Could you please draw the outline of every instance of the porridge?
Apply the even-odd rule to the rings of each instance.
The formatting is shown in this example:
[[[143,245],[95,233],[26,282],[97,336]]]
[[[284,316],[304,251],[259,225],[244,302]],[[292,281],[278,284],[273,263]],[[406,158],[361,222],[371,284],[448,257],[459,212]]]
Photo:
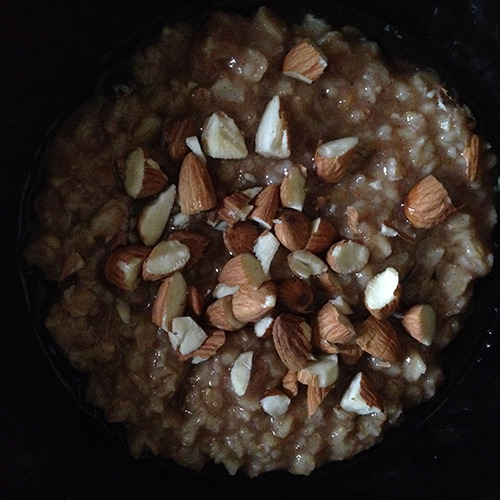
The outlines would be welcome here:
[[[264,7],[248,18],[226,13],[214,13],[200,30],[183,24],[165,28],[156,42],[133,55],[131,84],[117,86],[114,96],[99,95],[72,114],[55,137],[46,155],[49,176],[36,202],[37,229],[26,251],[27,261],[59,284],[57,296],[47,315],[45,325],[64,355],[87,377],[87,400],[103,410],[108,421],[123,423],[134,457],[147,452],[172,459],[188,468],[199,469],[210,460],[224,465],[231,475],[240,469],[252,477],[275,468],[306,475],[324,463],[346,459],[380,441],[385,429],[400,422],[404,410],[432,397],[442,380],[438,354],[460,330],[475,280],[489,273],[493,259],[490,234],[496,221],[493,199],[493,152],[476,133],[470,112],[451,97],[433,71],[397,67],[386,59],[377,45],[351,26],[336,30],[309,14],[300,25],[289,27]]]

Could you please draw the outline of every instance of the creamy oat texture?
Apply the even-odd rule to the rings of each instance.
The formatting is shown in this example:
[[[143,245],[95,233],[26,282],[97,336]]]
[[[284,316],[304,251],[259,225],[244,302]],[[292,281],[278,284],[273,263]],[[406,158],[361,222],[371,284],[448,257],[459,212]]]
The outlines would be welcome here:
[[[490,234],[497,219],[492,202],[494,154],[476,134],[469,111],[454,100],[431,71],[399,69],[384,59],[378,46],[350,26],[335,31],[312,15],[291,29],[263,7],[249,18],[224,13],[212,15],[201,30],[182,25],[165,28],[156,43],[133,55],[133,86],[114,97],[97,97],[74,113],[56,136],[47,154],[48,180],[36,202],[38,228],[25,256],[51,280],[59,281],[59,293],[46,318],[47,329],[74,366],[88,375],[87,401],[103,409],[109,422],[123,422],[134,456],[150,451],[197,470],[210,460],[224,465],[231,475],[241,469],[252,477],[275,468],[306,475],[324,463],[346,459],[379,441],[385,428],[400,422],[403,410],[432,397],[443,378],[436,355],[458,332],[476,279],[487,274],[493,263]],[[289,210],[304,215],[306,231],[295,235],[299,251],[309,242],[312,220],[328,220],[335,229],[327,247],[314,252],[322,264],[312,270],[287,256],[292,253],[281,238],[268,238],[279,245],[264,282],[272,282],[264,323],[245,319],[230,331],[205,312],[214,301],[219,270],[241,249],[227,235],[245,220],[246,254],[253,254],[253,241],[267,229],[275,236]],[[198,235],[195,246],[184,240],[191,262],[179,264],[180,316],[194,320],[203,334],[184,343],[184,356],[177,351],[185,322],[166,320],[165,330],[152,322],[152,312],[164,275],[134,279],[128,288],[110,278],[105,266],[114,250],[135,246],[140,265],[158,241],[180,238],[178,230]],[[393,339],[389,354],[365,341],[375,335],[363,295],[370,279],[389,268],[398,285],[390,317],[379,320]],[[136,160],[158,164],[152,194],[143,197],[127,191],[126,166],[135,150]],[[334,149],[317,147],[342,138],[354,138],[354,154],[342,163],[346,171],[335,181],[321,179],[320,164]],[[285,189],[268,225],[252,215],[259,189],[293,177],[300,188]],[[321,338],[317,312],[329,303],[352,330],[343,341]],[[290,362],[277,343],[288,333],[273,327],[272,318],[291,319],[307,353]],[[182,188],[179,172],[189,152],[185,138],[198,156],[191,155],[190,164],[204,165],[209,179],[192,178]],[[432,329],[432,311],[436,322],[435,332],[409,334],[403,323],[408,310],[425,304],[428,315],[413,318],[418,326]],[[296,372],[313,365],[314,359],[331,361],[325,388],[309,373],[296,382]],[[445,195],[436,201],[429,192],[408,201],[409,191],[423,179],[435,179]],[[346,389],[361,371],[372,395],[349,405]],[[171,199],[145,223],[143,211],[172,185]],[[279,111],[256,142],[256,134],[268,103],[273,101]],[[304,60],[291,60],[292,70],[283,72],[285,57],[302,42],[308,50]],[[208,353],[193,352],[205,338],[221,341]],[[244,192],[243,211],[235,210],[227,196]],[[217,288],[215,295],[235,300],[236,286]],[[224,123],[212,138],[207,131],[210,116]],[[331,246],[342,240],[355,255],[334,253]],[[298,300],[286,302],[293,283],[303,290]],[[150,225],[167,213],[168,220],[151,234]],[[431,225],[422,228],[410,218],[415,215]],[[200,193],[208,183],[213,182],[213,193]],[[196,196],[210,201],[198,209]],[[296,318],[310,326],[297,330]],[[266,402],[262,398],[273,393],[280,397]],[[188,199],[181,211],[181,190]]]

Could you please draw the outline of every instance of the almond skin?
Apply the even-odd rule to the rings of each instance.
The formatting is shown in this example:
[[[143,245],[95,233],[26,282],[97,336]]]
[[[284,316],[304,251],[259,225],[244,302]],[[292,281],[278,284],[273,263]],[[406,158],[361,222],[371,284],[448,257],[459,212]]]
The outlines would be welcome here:
[[[190,257],[184,268],[184,269],[188,270],[194,267],[199,261],[210,242],[210,238],[203,233],[182,229],[171,232],[168,237],[167,241],[175,240],[187,246],[190,252]]]
[[[308,242],[311,231],[311,223],[307,217],[301,212],[290,209],[284,209],[275,221],[274,231],[276,236],[283,246],[284,246],[291,251],[301,250],[305,248]]]
[[[140,280],[143,264],[151,250],[147,247],[138,245],[132,246],[123,246],[115,248],[108,257],[104,267],[104,273],[107,280],[111,283],[118,287],[128,291],[132,290],[136,287]]]
[[[249,215],[250,219],[258,223],[266,229],[271,229],[272,225],[278,209],[279,203],[280,186],[277,184],[270,184],[263,189],[256,197],[253,201],[254,207],[252,211]]]
[[[367,319],[356,328],[357,334],[356,340],[359,346],[367,353],[383,361],[394,363],[402,360],[402,348],[396,331],[390,320],[380,320],[370,315]]]
[[[467,169],[466,167],[466,172],[468,180],[472,182],[476,180],[478,173],[479,151],[480,140],[478,134],[472,134],[469,138],[467,142],[466,146],[462,154],[466,161]]]
[[[230,259],[224,266],[220,272],[218,278],[219,282],[229,286],[249,287],[253,289],[259,288],[265,280],[265,276],[260,263],[254,255],[247,253],[242,253]]]
[[[162,282],[159,288],[152,308],[151,319],[154,324],[166,331],[171,331],[173,318],[183,316],[186,303],[187,293],[187,286],[182,274],[178,272],[167,278]]]
[[[245,194],[236,190],[235,192],[223,198],[222,206],[218,212],[219,217],[229,225],[231,225],[239,221],[244,221],[251,211],[253,207],[250,203],[250,198]]]
[[[215,355],[218,349],[223,346],[226,340],[226,333],[222,330],[216,330],[207,333],[207,337],[202,345],[197,349],[188,354],[184,355],[179,355],[179,360],[184,361],[194,358],[200,358],[205,360]]]
[[[165,128],[164,133],[165,148],[166,148],[171,159],[177,162],[181,162],[188,153],[189,149],[186,143],[188,137],[196,135],[197,132],[193,117],[190,116],[168,123]]]
[[[325,398],[332,388],[333,387],[329,387],[323,388],[311,385],[307,385],[307,402],[308,416],[310,417],[314,415],[321,404]]]
[[[230,226],[224,231],[223,238],[225,245],[230,254],[235,255],[243,253],[252,253],[255,241],[261,232],[255,223],[247,220],[248,221],[240,221]]]
[[[431,345],[436,332],[436,313],[430,304],[419,304],[412,307],[403,315],[402,324],[406,331],[414,338],[421,343],[428,346]]]
[[[346,344],[355,339],[356,332],[348,317],[340,312],[331,302],[327,302],[317,313],[313,327],[313,336],[315,331],[320,338],[332,343]]]
[[[334,242],[337,236],[337,230],[329,221],[323,218],[318,218],[313,220],[311,226],[311,232],[305,249],[314,254],[318,254],[328,249]]]
[[[279,282],[277,290],[277,300],[280,307],[287,311],[300,314],[310,311],[314,298],[314,294],[310,286],[306,281],[296,277],[292,277]]]
[[[232,301],[233,314],[237,320],[244,322],[255,322],[270,314],[276,303],[276,287],[273,282],[269,281],[262,284],[258,289],[254,290],[250,288],[241,288],[234,293]]]
[[[316,173],[320,180],[327,183],[334,183],[346,174],[354,157],[355,150],[358,140],[356,137],[347,137],[324,143],[320,143],[316,149],[314,159]]]
[[[283,62],[282,72],[286,75],[292,77],[310,84],[322,75],[327,65],[327,61],[318,50],[311,44],[309,40],[304,40],[295,46],[287,53]]]
[[[208,324],[217,328],[227,331],[236,331],[242,328],[246,324],[238,320],[234,317],[232,305],[232,295],[228,295],[219,299],[218,299],[207,307],[205,314],[205,319]]]

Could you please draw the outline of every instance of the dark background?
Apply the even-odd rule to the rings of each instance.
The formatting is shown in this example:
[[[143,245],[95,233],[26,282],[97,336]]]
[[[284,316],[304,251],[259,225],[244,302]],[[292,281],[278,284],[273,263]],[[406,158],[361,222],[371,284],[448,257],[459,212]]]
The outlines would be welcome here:
[[[102,56],[155,15],[157,9],[168,12],[172,2],[150,2],[102,0],[98,2],[48,0],[44,2],[3,0],[0,9],[0,154],[1,250],[0,284],[2,288],[0,318],[0,499],[182,498],[304,498],[378,498],[487,499],[500,498],[500,346],[498,331],[480,334],[481,350],[473,353],[477,358],[464,380],[437,414],[415,431],[385,449],[339,470],[325,471],[306,479],[275,475],[256,480],[226,478],[219,470],[198,475],[144,460],[138,462],[129,458],[116,438],[98,422],[84,413],[56,376],[38,344],[26,306],[14,259],[20,200],[26,174],[49,126],[64,112],[92,68],[96,67]],[[478,116],[490,140],[500,142],[500,5],[497,0],[417,1],[360,1],[342,2],[383,19],[414,39],[426,55],[437,59],[445,73],[449,73]]]

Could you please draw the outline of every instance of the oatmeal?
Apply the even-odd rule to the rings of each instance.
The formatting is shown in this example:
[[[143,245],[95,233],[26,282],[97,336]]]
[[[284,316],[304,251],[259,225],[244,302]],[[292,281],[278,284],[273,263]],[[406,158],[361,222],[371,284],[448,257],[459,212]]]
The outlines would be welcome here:
[[[275,468],[303,475],[328,462],[346,459],[380,441],[385,429],[398,423],[406,409],[432,397],[443,378],[438,355],[459,331],[470,300],[474,281],[490,272],[493,259],[490,234],[496,221],[493,199],[493,152],[476,133],[470,112],[451,97],[433,71],[400,68],[385,58],[377,45],[351,26],[336,30],[309,14],[300,26],[289,27],[264,7],[248,18],[226,13],[214,13],[200,30],[183,24],[165,28],[156,42],[132,56],[133,83],[113,96],[99,95],[72,114],[55,137],[45,156],[49,175],[35,206],[39,224],[26,253],[27,260],[60,285],[45,326],[74,367],[88,375],[87,400],[103,410],[108,421],[123,423],[134,456],[150,452],[197,470],[209,461],[223,464],[231,475],[240,469],[252,477]]]

